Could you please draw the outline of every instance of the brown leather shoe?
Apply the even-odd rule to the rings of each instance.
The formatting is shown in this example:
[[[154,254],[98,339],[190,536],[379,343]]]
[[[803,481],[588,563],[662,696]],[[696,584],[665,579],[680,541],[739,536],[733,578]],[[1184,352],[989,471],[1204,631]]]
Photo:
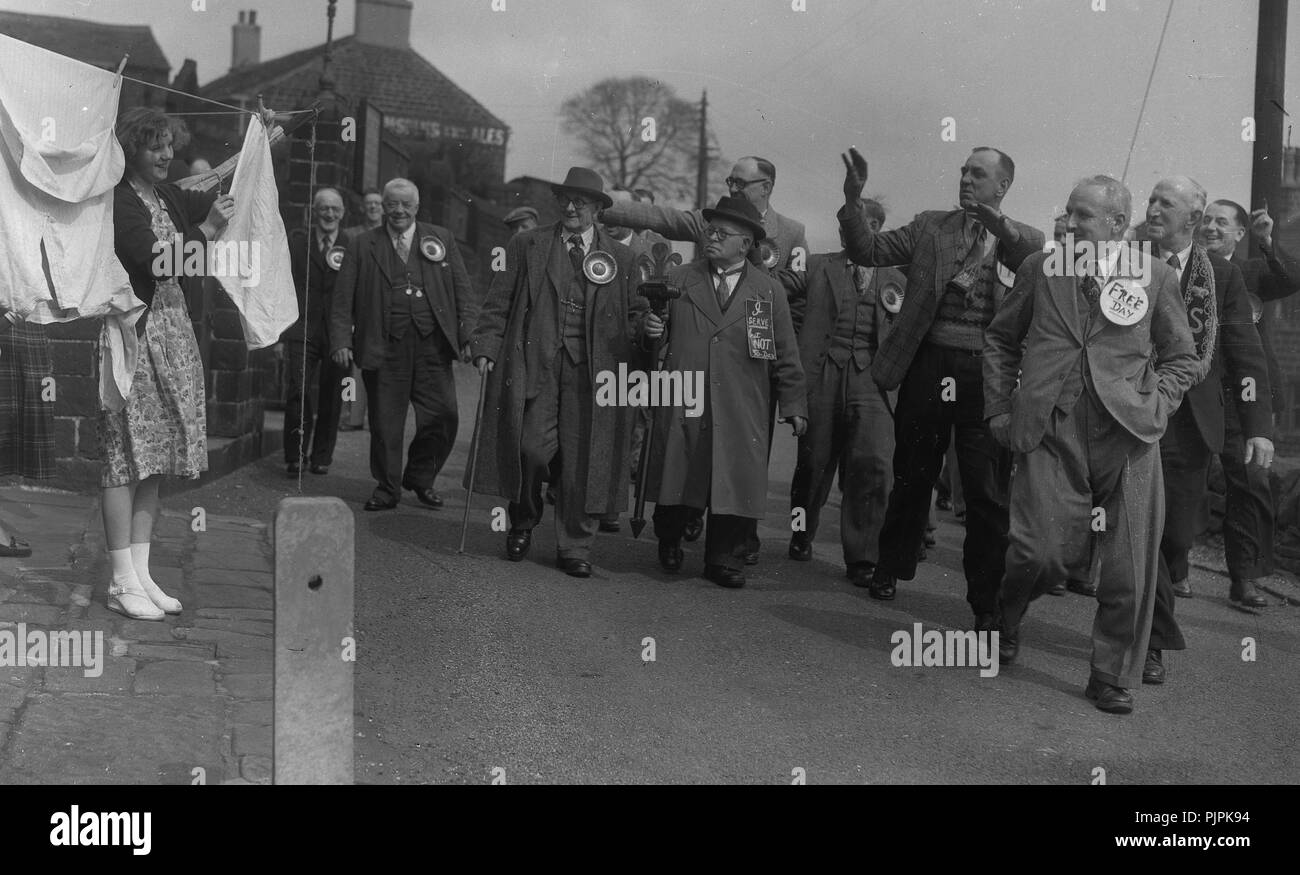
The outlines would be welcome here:
[[[1233,581],[1230,587],[1230,601],[1245,607],[1258,608],[1268,607],[1268,600],[1259,593],[1253,579],[1243,579],[1238,581]]]
[[[1127,690],[1107,683],[1092,675],[1085,689],[1085,695],[1088,699],[1092,700],[1097,708],[1108,713],[1121,714],[1131,713],[1133,709],[1133,697]]]

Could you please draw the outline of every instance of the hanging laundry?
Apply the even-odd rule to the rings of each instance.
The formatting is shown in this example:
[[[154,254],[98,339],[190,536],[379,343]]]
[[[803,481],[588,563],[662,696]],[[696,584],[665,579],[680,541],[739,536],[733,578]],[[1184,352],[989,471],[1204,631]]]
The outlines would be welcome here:
[[[111,375],[110,400],[120,401],[129,391],[135,364],[136,340],[134,326],[146,306],[133,295],[127,273],[115,256],[113,238],[113,189],[121,177],[126,163],[114,133],[121,79],[117,75],[0,34],[0,253],[0,307],[25,320],[43,324],[104,316],[110,320],[103,357],[102,389]]]
[[[229,222],[210,245],[207,263],[209,274],[218,278],[240,314],[246,341],[250,349],[258,349],[276,343],[285,329],[297,321],[298,315],[286,232],[281,217],[267,133],[260,117],[252,115],[229,192],[235,203],[235,211]]]

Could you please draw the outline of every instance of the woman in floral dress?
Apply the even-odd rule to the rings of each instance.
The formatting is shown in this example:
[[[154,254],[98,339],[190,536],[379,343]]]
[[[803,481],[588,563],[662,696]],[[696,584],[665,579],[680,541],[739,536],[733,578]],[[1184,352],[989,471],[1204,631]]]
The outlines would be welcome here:
[[[126,157],[126,172],[114,195],[115,252],[131,278],[134,294],[150,306],[138,325],[139,352],[130,395],[122,411],[102,410],[99,429],[104,448],[103,515],[113,575],[106,606],[135,619],[162,619],[165,613],[180,613],[182,604],[159,589],[148,572],[149,554],[162,474],[196,479],[207,467],[204,373],[185,298],[200,296],[202,276],[183,276],[185,258],[159,259],[160,243],[172,247],[176,236],[204,245],[215,237],[230,219],[234,203],[231,197],[186,191],[165,183],[174,148],[182,148],[187,134],[182,124],[154,108],[134,108],[121,115],[115,130]]]

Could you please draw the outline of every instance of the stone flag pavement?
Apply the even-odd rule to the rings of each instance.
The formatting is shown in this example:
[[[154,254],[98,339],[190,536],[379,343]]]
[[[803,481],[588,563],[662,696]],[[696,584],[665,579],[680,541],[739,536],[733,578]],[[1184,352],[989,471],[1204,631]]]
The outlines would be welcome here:
[[[266,524],[253,520],[211,516],[201,519],[165,509],[157,522],[150,566],[153,579],[184,604],[183,614],[159,622],[130,620],[105,608],[109,571],[97,496],[9,487],[0,488],[0,511],[7,526],[33,545],[32,557],[0,559],[0,784],[121,784],[270,783],[272,774],[273,558]],[[63,632],[89,632],[79,666],[21,664],[45,654]]]

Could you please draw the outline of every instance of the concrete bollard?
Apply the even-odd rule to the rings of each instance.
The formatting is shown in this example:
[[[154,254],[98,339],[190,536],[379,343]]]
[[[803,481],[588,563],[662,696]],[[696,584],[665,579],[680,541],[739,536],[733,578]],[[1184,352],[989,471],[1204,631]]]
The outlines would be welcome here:
[[[350,784],[354,782],[353,735],[355,641],[353,635],[354,595],[354,515],[341,499],[330,497],[293,497],[282,500],[274,518],[275,574],[275,613],[273,762],[274,784]]]

